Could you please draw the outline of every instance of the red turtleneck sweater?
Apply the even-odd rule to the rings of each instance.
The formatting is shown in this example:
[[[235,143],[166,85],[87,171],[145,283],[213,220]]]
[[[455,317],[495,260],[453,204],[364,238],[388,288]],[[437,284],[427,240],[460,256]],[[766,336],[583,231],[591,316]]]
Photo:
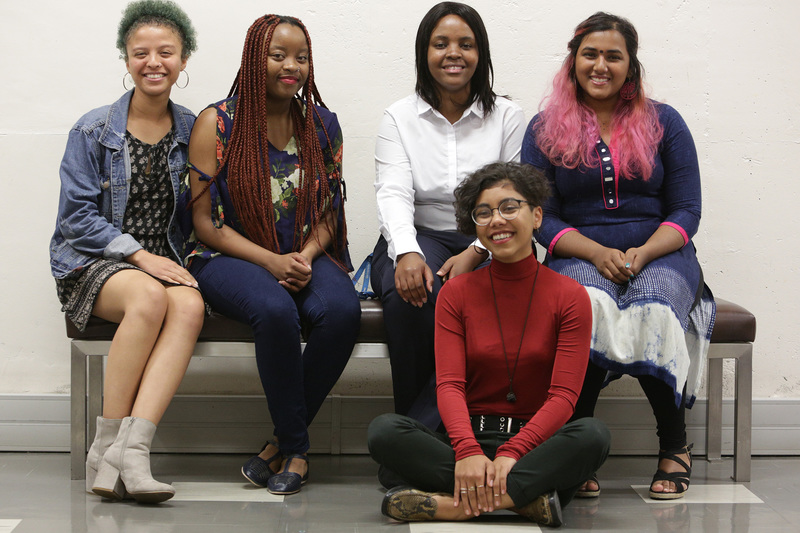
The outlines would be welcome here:
[[[502,415],[529,420],[522,430],[497,450],[497,455],[518,459],[546,440],[565,424],[572,415],[582,384],[589,356],[592,321],[591,304],[585,289],[578,283],[543,266],[532,255],[516,263],[491,262],[490,266],[449,280],[442,288],[437,298],[435,341],[438,407],[458,460],[483,453],[475,438],[469,419],[470,415]],[[491,271],[507,352],[504,356],[490,278]],[[506,361],[514,374],[513,386],[517,399],[515,403],[508,402],[509,380]],[[529,303],[532,305],[528,318],[516,372],[513,371]],[[537,267],[540,271],[531,303],[529,298]]]

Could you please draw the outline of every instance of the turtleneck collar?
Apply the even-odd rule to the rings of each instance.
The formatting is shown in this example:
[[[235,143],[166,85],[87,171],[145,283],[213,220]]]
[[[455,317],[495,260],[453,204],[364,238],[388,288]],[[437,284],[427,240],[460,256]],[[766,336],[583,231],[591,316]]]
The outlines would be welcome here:
[[[488,268],[490,268],[493,276],[502,279],[520,279],[534,275],[537,269],[538,262],[534,253],[532,253],[527,257],[517,262],[510,263],[506,263],[493,259]]]

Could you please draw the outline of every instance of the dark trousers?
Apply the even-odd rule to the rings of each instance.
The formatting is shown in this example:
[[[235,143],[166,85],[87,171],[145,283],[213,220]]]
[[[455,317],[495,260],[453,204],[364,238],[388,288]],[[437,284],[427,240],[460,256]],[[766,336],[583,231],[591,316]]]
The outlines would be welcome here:
[[[434,316],[436,299],[442,284],[441,279],[435,275],[447,259],[465,250],[473,242],[472,238],[454,231],[432,231],[418,229],[417,240],[434,275],[433,292],[429,295],[427,303],[419,309],[403,301],[397,294],[394,281],[395,270],[392,260],[387,256],[388,243],[381,235],[374,249],[371,282],[373,289],[381,299],[392,373],[395,412],[423,420],[428,427],[436,428],[440,422],[436,406],[434,365]]]
[[[349,276],[324,254],[312,262],[312,280],[298,293],[292,294],[282,287],[269,271],[252,263],[223,255],[210,260],[194,274],[207,301],[213,309],[229,317],[250,325],[254,335],[257,366],[280,447],[283,454],[304,453],[309,449],[308,427],[347,364],[360,328],[360,304]],[[301,323],[308,333],[305,351],[301,353]]]
[[[545,492],[556,490],[563,506],[569,503],[579,488],[605,461],[610,447],[610,434],[602,422],[593,418],[585,418],[565,425],[546,441],[518,460],[507,477],[508,492],[516,507],[523,507]],[[413,419],[395,414],[384,414],[373,420],[368,429],[368,446],[373,459],[415,488],[429,492],[454,493],[455,454],[447,436],[432,431]],[[485,456],[494,459],[497,448],[511,438],[514,434],[497,431],[482,431],[475,434]]]
[[[680,406],[675,406],[675,396],[672,388],[661,380],[651,376],[635,376],[648,399],[657,422],[657,433],[661,450],[675,450],[686,446],[687,442],[685,427],[685,406],[683,401]],[[572,420],[594,416],[594,411],[607,371],[589,361],[582,390]],[[682,396],[685,397],[685,388]]]

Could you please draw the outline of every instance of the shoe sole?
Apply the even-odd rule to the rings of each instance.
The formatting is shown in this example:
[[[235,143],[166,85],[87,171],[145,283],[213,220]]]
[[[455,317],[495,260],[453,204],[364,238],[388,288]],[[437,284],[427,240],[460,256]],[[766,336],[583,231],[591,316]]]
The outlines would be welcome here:
[[[113,489],[109,489],[100,487],[93,487],[91,492],[103,498],[116,501],[120,501],[123,499],[122,495],[116,493]]]
[[[544,525],[555,528],[563,526],[563,510],[557,492],[554,492],[554,506],[555,508],[551,511],[554,511],[550,523]]]
[[[587,499],[598,498],[600,494],[601,490],[596,490],[598,491],[579,491],[575,494],[574,498]]]
[[[131,494],[132,497],[139,503],[160,503],[170,499],[174,496],[174,493],[168,492],[160,492],[151,492]]]
[[[248,476],[245,472],[243,467],[242,466],[241,471],[242,475],[252,484],[257,487],[261,488],[265,488],[267,484],[260,484],[255,481]]]
[[[671,500],[680,499],[685,496],[686,491],[679,493],[673,493],[657,492],[649,491],[649,497],[654,500]]]
[[[271,494],[278,495],[290,495],[299,493],[301,491],[302,487],[306,485],[308,481],[308,479],[304,479],[306,480],[301,480],[301,487],[298,489],[294,491],[273,491],[268,488],[267,487],[267,491]]]

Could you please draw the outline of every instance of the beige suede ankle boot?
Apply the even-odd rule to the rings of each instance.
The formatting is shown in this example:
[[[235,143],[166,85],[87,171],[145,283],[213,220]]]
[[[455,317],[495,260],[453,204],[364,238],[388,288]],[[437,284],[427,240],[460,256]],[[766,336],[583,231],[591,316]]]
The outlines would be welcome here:
[[[122,419],[109,419],[98,416],[96,420],[96,433],[95,438],[87,454],[86,469],[86,474],[85,479],[87,492],[92,492],[95,485],[98,468],[104,455],[115,439],[118,433]],[[109,482],[112,488],[116,484],[117,480],[115,479]]]
[[[98,477],[100,477],[106,467],[119,471],[121,479],[124,484],[123,490],[136,499],[139,503],[158,503],[172,498],[175,493],[174,488],[170,485],[156,481],[151,475],[149,451],[156,429],[155,424],[143,418],[125,417],[122,422],[117,438],[105,454]]]

